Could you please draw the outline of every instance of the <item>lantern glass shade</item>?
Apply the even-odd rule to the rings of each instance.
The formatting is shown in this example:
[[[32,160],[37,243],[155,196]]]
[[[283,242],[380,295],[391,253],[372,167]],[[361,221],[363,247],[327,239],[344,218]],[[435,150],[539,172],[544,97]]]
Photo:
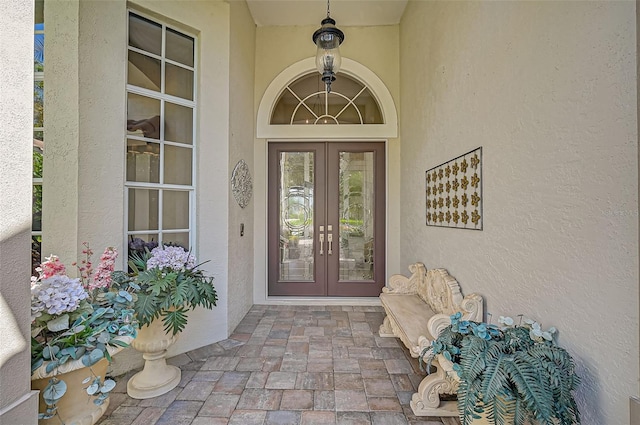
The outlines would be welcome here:
[[[341,58],[339,50],[339,46],[343,37],[340,37],[335,26],[330,23],[325,23],[319,31],[319,33],[315,39],[317,47],[316,60],[316,65],[318,72],[322,74],[326,71],[331,71],[336,74],[339,70],[341,65]]]
[[[322,79],[327,85],[327,92],[331,91],[331,82],[335,80],[335,74],[339,71],[341,64],[341,58],[339,50],[339,46],[344,39],[344,33],[335,26],[335,21],[328,16],[321,23],[321,28],[315,31],[313,35],[313,40],[317,47],[316,60],[316,66],[319,73],[323,76]]]

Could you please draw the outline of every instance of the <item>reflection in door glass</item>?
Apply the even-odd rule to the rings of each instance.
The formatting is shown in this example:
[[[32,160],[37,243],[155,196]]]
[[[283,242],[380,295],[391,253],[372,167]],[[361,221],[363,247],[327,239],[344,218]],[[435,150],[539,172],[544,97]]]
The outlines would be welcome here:
[[[279,224],[280,246],[279,279],[290,281],[313,281],[314,270],[313,253],[313,196],[314,154],[310,152],[281,152],[279,164],[280,178],[280,193]]]
[[[374,235],[374,225],[373,214],[375,202],[374,179],[374,152],[341,152],[339,167],[339,210],[340,224],[339,235],[340,257],[339,279],[342,281],[347,280],[372,280],[374,267],[373,259]]]

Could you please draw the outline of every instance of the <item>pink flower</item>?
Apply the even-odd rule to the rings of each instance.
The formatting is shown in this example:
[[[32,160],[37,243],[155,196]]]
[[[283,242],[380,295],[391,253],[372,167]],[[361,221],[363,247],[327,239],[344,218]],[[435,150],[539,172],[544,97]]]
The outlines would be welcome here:
[[[115,261],[118,254],[116,249],[108,246],[100,258],[100,262],[93,275],[87,282],[88,282],[86,286],[90,291],[98,288],[109,287],[111,283],[111,274],[115,268]]]
[[[52,255],[49,257],[45,257],[46,261],[41,263],[40,267],[36,268],[40,275],[40,279],[46,279],[56,275],[65,275],[66,271],[64,264],[61,263],[59,257]]]

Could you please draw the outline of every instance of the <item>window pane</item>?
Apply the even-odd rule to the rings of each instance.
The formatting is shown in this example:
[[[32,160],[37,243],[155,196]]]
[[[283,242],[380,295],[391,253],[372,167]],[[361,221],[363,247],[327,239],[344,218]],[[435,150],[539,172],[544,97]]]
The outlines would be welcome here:
[[[325,83],[320,79],[322,78],[321,74],[317,72],[314,72],[305,76],[304,76],[293,82],[290,86],[291,90],[295,93],[302,99],[314,93],[325,93]]]
[[[44,95],[44,81],[34,81],[34,120],[33,127],[43,127],[44,119],[44,111],[43,107]]]
[[[32,265],[31,276],[38,276],[38,272],[35,269],[40,266],[41,260],[41,253],[42,235],[32,235],[31,256],[32,261]]]
[[[181,232],[179,233],[163,233],[163,244],[168,244],[180,246],[189,251],[191,247],[190,244],[189,234],[185,232]]]
[[[160,139],[160,101],[156,99],[130,93],[128,93],[127,108],[127,128],[128,134],[142,136],[155,139]]]
[[[167,63],[165,67],[166,76],[165,81],[165,93],[190,100],[193,100],[193,71],[188,70],[171,64]]]
[[[129,45],[157,55],[161,55],[162,37],[162,29],[160,25],[137,15],[131,13],[129,16]]]
[[[44,72],[44,34],[34,34],[34,72]],[[36,25],[36,30],[38,30],[38,27],[43,28],[43,24],[38,24],[40,25]]]
[[[336,109],[335,113],[340,124],[362,124],[360,117],[357,110],[353,105],[349,105],[346,109],[342,110],[344,108],[344,104],[340,110]]]
[[[271,119],[271,124],[290,124],[291,117],[294,111],[294,109],[298,104],[299,102],[289,90],[284,90],[280,97],[276,103]],[[305,109],[306,113],[310,113],[306,109]]]
[[[129,189],[129,204],[128,208],[129,212],[128,227],[128,231],[147,230],[154,230],[158,229],[158,190],[142,189]]]
[[[159,183],[160,163],[159,159],[160,149],[160,145],[157,143],[141,141],[142,140],[127,139],[127,181],[155,183]]]
[[[178,62],[191,67],[194,65],[194,39],[169,28],[167,28],[166,37],[166,57],[171,60]]]
[[[360,111],[363,117],[364,124],[379,124],[384,123],[382,117],[380,108],[378,106],[377,102],[368,88],[360,94],[355,100],[354,102]]]
[[[179,147],[170,145],[164,145],[164,183],[170,184],[192,185],[192,149]]]
[[[42,185],[38,184],[33,184],[32,201],[32,231],[42,231]]]
[[[191,108],[167,102],[165,102],[165,140],[175,142],[190,144],[192,144],[193,134],[193,109]]]
[[[185,191],[175,191],[165,190],[163,193],[163,229],[189,229],[189,192]]]
[[[159,239],[157,234],[137,234],[133,235],[129,235],[128,242],[128,246],[129,256],[133,253],[144,254],[146,249],[150,251],[154,248],[158,246],[158,241]]]
[[[317,118],[317,117],[312,114],[308,109],[303,106],[301,106],[296,113],[293,124],[314,124]]]
[[[43,178],[43,149],[44,145],[43,140],[43,131],[34,131],[33,150],[33,178]]]
[[[44,19],[44,0],[36,0],[34,5],[35,7],[35,19],[34,21],[36,25],[36,29],[43,29]]]
[[[128,55],[128,83],[140,87],[156,91],[160,91],[161,83],[161,64],[160,60],[135,52],[129,50]]]

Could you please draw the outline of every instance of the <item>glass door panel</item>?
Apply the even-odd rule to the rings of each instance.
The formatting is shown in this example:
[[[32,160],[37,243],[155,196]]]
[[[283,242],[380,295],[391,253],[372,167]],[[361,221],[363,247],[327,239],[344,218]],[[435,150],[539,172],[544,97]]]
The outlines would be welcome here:
[[[339,152],[339,198],[338,213],[340,218],[339,233],[339,280],[373,280],[374,210],[375,206],[374,175],[374,152]]]
[[[312,281],[314,265],[313,251],[314,217],[313,211],[314,175],[314,152],[280,152],[279,161],[281,177],[280,182],[279,235],[282,254],[279,265],[279,280]]]

